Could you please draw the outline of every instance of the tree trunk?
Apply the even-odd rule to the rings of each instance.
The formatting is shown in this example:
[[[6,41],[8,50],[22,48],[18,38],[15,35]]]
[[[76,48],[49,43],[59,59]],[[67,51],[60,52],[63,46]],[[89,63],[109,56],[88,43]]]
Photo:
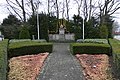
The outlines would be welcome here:
[[[89,21],[91,19],[91,15],[92,7],[92,0],[90,0],[90,5],[89,16]]]
[[[58,0],[56,0],[55,5],[56,5],[57,13],[57,25],[56,32],[58,32],[58,27],[60,26],[59,23],[59,9],[58,4]]]
[[[66,5],[67,15],[67,19],[69,22],[69,5],[67,4],[69,4],[68,0],[66,0]]]
[[[22,8],[23,14],[23,18],[24,22],[23,20],[24,24],[26,21],[26,14],[24,6],[24,0],[22,0]]]
[[[34,17],[35,13],[35,12],[33,0],[30,0],[31,5],[32,9],[32,14]]]

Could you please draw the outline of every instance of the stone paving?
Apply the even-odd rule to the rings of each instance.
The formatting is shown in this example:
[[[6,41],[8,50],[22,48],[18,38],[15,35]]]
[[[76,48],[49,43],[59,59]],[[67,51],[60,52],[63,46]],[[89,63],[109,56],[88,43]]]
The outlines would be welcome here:
[[[40,73],[40,74],[37,79],[38,80],[85,80],[85,79],[82,72],[82,68],[77,59],[71,54],[70,53],[69,47],[69,43],[54,43],[53,46],[53,53],[51,53],[45,62],[45,63],[41,72]]]

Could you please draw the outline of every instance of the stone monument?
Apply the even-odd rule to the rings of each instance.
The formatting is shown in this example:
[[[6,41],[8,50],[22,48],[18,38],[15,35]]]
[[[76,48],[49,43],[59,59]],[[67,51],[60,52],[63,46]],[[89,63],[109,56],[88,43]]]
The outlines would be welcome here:
[[[67,30],[66,23],[64,21],[62,22],[63,21],[59,22],[59,26],[60,24],[59,29],[57,26],[57,29],[58,33],[56,34],[49,34],[49,40],[58,41],[74,41],[75,40],[74,35],[74,33],[65,33]]]
[[[60,25],[59,32],[59,34],[63,34],[64,36],[65,32],[65,29],[63,25]]]
[[[61,24],[59,28],[59,39],[60,41],[65,40],[65,29],[63,25]]]

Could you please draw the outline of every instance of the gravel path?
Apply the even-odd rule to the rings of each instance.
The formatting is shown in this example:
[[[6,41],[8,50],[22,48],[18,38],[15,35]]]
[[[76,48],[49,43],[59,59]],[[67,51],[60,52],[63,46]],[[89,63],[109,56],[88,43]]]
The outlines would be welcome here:
[[[85,80],[85,79],[82,72],[82,68],[78,61],[74,56],[70,54],[69,47],[69,43],[54,43],[53,48],[53,53],[51,53],[45,62],[45,65],[43,67],[42,71],[41,71],[39,76],[38,76],[37,80]]]

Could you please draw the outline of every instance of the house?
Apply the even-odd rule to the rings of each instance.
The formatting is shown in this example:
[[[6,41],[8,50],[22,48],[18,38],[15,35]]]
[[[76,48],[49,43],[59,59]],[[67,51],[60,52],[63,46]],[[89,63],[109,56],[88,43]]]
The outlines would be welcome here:
[[[120,40],[120,27],[115,31],[113,32],[114,36],[114,38]]]

